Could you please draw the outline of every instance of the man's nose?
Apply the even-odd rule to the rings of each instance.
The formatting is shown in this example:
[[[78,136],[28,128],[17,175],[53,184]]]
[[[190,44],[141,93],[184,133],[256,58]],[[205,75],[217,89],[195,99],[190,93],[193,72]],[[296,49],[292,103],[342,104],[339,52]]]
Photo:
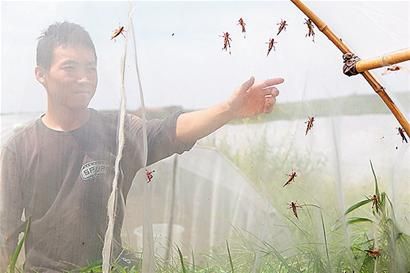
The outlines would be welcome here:
[[[91,82],[95,80],[95,78],[96,74],[94,70],[88,69],[86,68],[82,68],[84,69],[79,69],[78,72],[77,76],[77,80],[79,83],[86,82]]]
[[[86,83],[91,81],[92,80],[88,77],[89,76],[85,74],[81,74],[77,79],[77,82],[80,83]]]

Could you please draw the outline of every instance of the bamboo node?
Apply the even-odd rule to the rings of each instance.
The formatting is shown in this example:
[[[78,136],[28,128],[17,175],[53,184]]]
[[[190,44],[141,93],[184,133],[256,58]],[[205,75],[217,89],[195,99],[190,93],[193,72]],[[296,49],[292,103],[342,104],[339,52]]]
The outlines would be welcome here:
[[[327,26],[329,25],[325,24],[323,25],[318,29],[323,32],[323,31],[329,27]]]
[[[343,73],[348,76],[353,76],[359,74],[356,69],[356,64],[359,60],[360,62],[360,58],[354,54],[350,52],[343,54],[344,65],[343,68]]]
[[[380,86],[377,90],[374,91],[377,93],[383,92],[384,94],[385,90],[384,87]]]

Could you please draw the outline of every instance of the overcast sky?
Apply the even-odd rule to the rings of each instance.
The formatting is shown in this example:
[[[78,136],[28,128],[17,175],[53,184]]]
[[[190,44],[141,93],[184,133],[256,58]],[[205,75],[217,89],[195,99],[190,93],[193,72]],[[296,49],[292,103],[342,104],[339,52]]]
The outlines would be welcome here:
[[[223,2],[215,1],[195,2],[147,1],[134,3],[133,23],[135,28],[140,71],[146,106],[181,105],[188,108],[199,108],[208,106],[228,98],[234,89],[252,75],[261,80],[275,76],[284,77],[286,81],[280,88],[279,102],[326,98],[354,94],[372,94],[372,89],[359,77],[349,78],[340,73],[342,65],[341,54],[320,31],[316,30],[315,44],[306,35],[305,16],[289,1],[241,2]],[[115,42],[110,39],[112,31],[120,25],[127,25],[129,2],[53,2],[29,2],[1,1],[1,58],[2,66],[1,79],[1,113],[44,111],[46,98],[44,90],[34,77],[36,39],[47,26],[57,21],[65,20],[82,24],[95,42],[98,58],[99,85],[91,106],[100,109],[113,109],[119,107],[120,75],[120,62],[124,49],[125,38],[119,37]],[[410,47],[410,2],[370,1],[315,1],[306,3],[362,58],[373,57],[396,50]],[[410,66],[408,62],[403,64],[406,69],[390,75],[380,76],[381,81],[393,92],[410,91]],[[127,88],[128,107],[134,109],[140,105],[137,88]],[[232,54],[222,51],[223,39],[220,35],[224,32],[230,32],[232,39]],[[282,18],[288,21],[288,29],[276,37],[277,24]],[[267,43],[271,37],[276,39],[276,50],[267,55]],[[245,20],[247,31],[245,39],[237,22],[241,16]],[[133,67],[132,58],[128,58],[128,65],[131,72]],[[128,76],[135,81],[136,77],[134,72]],[[126,32],[127,38],[132,34]]]

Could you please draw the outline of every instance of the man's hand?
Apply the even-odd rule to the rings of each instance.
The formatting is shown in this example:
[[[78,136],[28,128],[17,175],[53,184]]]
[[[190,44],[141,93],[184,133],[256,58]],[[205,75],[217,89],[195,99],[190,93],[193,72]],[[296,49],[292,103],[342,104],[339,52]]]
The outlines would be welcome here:
[[[230,98],[227,103],[229,111],[234,119],[237,118],[242,118],[253,117],[259,114],[264,113],[269,113],[272,111],[273,107],[276,102],[276,98],[279,94],[279,90],[275,86],[275,85],[283,83],[285,79],[279,78],[274,78],[266,80],[262,83],[254,84],[255,79],[252,76],[248,81],[244,82],[234,93]]]
[[[276,101],[276,97],[280,93],[274,85],[282,83],[284,80],[280,78],[269,79],[259,84],[254,84],[254,77],[251,77],[247,82],[243,83],[239,89],[233,94],[229,100],[206,109],[185,113],[182,114],[178,117],[176,127],[176,136],[179,141],[187,143],[191,143],[213,132],[225,124],[236,118],[241,118],[252,117],[262,113],[267,113],[271,112]]]

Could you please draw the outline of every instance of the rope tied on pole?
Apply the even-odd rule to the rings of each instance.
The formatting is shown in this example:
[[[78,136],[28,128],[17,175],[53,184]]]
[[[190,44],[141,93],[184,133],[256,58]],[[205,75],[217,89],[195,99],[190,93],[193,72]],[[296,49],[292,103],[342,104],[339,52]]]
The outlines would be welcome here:
[[[343,73],[348,76],[353,76],[359,74],[359,73],[356,69],[356,63],[361,60],[359,57],[352,53],[348,52],[343,55],[344,66],[343,67]]]

